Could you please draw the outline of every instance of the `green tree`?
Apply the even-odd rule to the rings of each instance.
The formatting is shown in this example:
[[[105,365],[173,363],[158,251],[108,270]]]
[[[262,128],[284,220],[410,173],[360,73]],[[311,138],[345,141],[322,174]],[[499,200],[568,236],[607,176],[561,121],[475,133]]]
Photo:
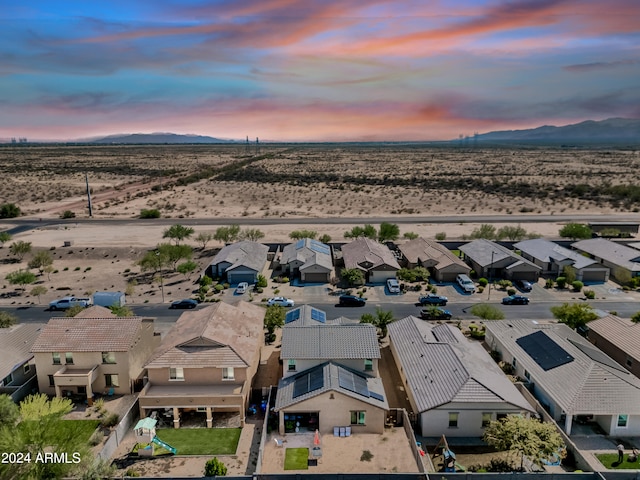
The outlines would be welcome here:
[[[36,275],[29,271],[20,269],[20,270],[12,272],[6,275],[6,279],[10,284],[15,285],[19,285],[24,291],[26,285],[34,283],[36,280]]]
[[[142,209],[140,212],[139,218],[143,219],[147,219],[160,218],[161,214],[159,210],[157,209]]]
[[[224,226],[217,228],[214,237],[215,240],[220,241],[226,244],[235,242],[239,239],[240,233],[240,225],[232,225],[230,226]]]
[[[447,236],[446,232],[439,232],[435,234],[435,239],[439,241],[443,241],[445,240]]]
[[[324,234],[319,237],[319,241],[323,243],[328,244],[330,241],[331,243],[331,236],[327,234]]]
[[[616,228],[604,228],[606,229],[602,229],[599,233],[599,237],[600,236],[604,238],[612,238],[621,236],[621,230]]]
[[[168,238],[174,241],[177,246],[184,240],[189,238],[195,232],[193,228],[184,226],[180,224],[175,224],[170,227],[163,232],[163,238]]]
[[[46,267],[53,265],[53,256],[47,251],[43,250],[38,252],[28,261],[28,267],[34,269],[39,269],[41,276],[44,272]]]
[[[571,284],[576,281],[577,277],[577,273],[576,269],[572,266],[571,265],[567,265],[563,267],[563,275],[567,284]]]
[[[0,205],[0,218],[15,218],[21,215],[21,211],[19,207],[12,203],[7,203]]]
[[[387,311],[383,310],[379,307],[376,307],[376,315],[368,314],[363,314],[361,317],[360,323],[368,323],[372,324],[377,327],[380,331],[380,338],[384,339],[387,335],[388,331],[388,325],[394,321],[395,319],[392,311]]]
[[[0,428],[6,426],[10,428],[14,427],[19,417],[19,412],[18,407],[11,397],[6,394],[0,394]]]
[[[277,305],[272,305],[267,307],[264,319],[264,325],[267,330],[268,338],[269,342],[275,341],[275,332],[276,328],[280,328],[284,326],[285,316],[285,310],[283,306]]]
[[[382,242],[393,241],[398,239],[400,235],[400,230],[398,225],[386,222],[381,222],[378,235],[378,241]]]
[[[363,237],[373,239],[377,238],[377,232],[374,226],[367,223],[364,227],[356,226],[351,229],[351,230],[344,233],[344,238],[349,239],[354,239]]]
[[[290,239],[295,240],[306,239],[304,238],[314,239],[317,237],[318,233],[319,232],[315,231],[303,229],[304,230],[297,230],[290,232],[289,237]]]
[[[192,246],[186,245],[179,245],[168,244],[159,244],[156,251],[160,253],[159,257],[166,258],[168,264],[172,265],[173,270],[176,271],[178,262],[181,260],[187,260],[191,259],[193,252]]]
[[[21,262],[25,255],[31,252],[32,246],[31,242],[18,241],[11,244],[9,248],[11,254],[17,257]]]
[[[7,242],[11,240],[13,238],[12,237],[8,232],[4,231],[2,232],[0,232],[0,248]]]
[[[598,316],[592,307],[592,306],[586,303],[574,303],[572,304],[566,303],[561,304],[563,305],[550,307],[551,312],[557,320],[568,325],[570,328],[574,329],[580,326],[583,326],[590,321],[595,320]]]
[[[587,239],[592,237],[592,230],[588,225],[579,223],[568,223],[559,230],[559,235],[564,238],[569,238],[573,240],[583,239]]]
[[[190,274],[199,266],[194,262],[190,260],[188,261],[177,265],[176,271],[182,274],[187,278],[189,278]]]
[[[135,315],[131,308],[129,306],[125,305],[113,305],[108,308],[110,309],[112,313],[118,317],[132,317]]]
[[[341,275],[342,279],[346,281],[350,286],[356,285],[360,285],[364,284],[364,273],[359,269],[355,268],[349,269],[345,268],[341,270]]]
[[[497,234],[495,226],[488,224],[481,224],[480,226],[472,231],[469,238],[474,239],[487,239],[491,240],[496,238]]]
[[[483,440],[489,445],[500,451],[507,450],[520,456],[520,470],[522,471],[525,456],[538,465],[542,465],[542,460],[563,449],[565,444],[553,424],[541,422],[533,418],[526,418],[519,415],[509,415],[498,421],[491,421],[485,429]]]
[[[8,312],[4,311],[0,311],[0,328],[7,328],[17,323],[18,319],[16,316]]]
[[[244,240],[253,241],[255,242],[263,238],[264,238],[265,234],[260,230],[255,228],[247,228],[249,229],[244,229],[241,233],[241,238]]]
[[[413,232],[406,232],[403,234],[403,238],[409,240],[417,239],[419,236],[417,233]]]
[[[38,303],[42,302],[41,301],[41,295],[44,295],[47,291],[47,287],[46,287],[42,285],[38,285],[31,289],[30,294],[30,295],[39,297],[38,298]]]
[[[631,316],[631,321],[634,323],[640,323],[640,311],[638,312]]]
[[[502,227],[497,231],[496,236],[497,239],[503,239],[505,238],[511,241],[519,241],[526,237],[527,233],[525,229],[519,225],[517,226],[506,226]]]
[[[496,307],[492,305],[488,304],[476,304],[471,307],[470,312],[473,315],[481,319],[486,320],[501,320],[505,318],[503,311]]]
[[[64,311],[64,316],[69,318],[74,317],[77,315],[85,309],[82,305],[76,305],[69,308]]]
[[[205,469],[204,473],[205,477],[209,477],[226,476],[227,472],[227,468],[216,456],[205,463]]]
[[[208,232],[200,232],[195,238],[196,241],[202,245],[202,249],[205,250],[208,243],[214,239],[214,235],[212,233]]]
[[[141,268],[142,272],[152,271],[157,274],[162,268],[163,266],[168,264],[169,262],[166,252],[161,252],[158,250],[152,250],[146,252],[142,258],[136,262]]]

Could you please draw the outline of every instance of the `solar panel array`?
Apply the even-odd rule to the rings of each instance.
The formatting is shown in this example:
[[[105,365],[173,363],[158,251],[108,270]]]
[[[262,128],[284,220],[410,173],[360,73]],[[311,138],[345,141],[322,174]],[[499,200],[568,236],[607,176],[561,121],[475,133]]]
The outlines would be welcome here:
[[[310,249],[318,253],[329,255],[330,253],[330,247],[327,245],[321,242],[312,239],[310,242]]]
[[[298,308],[299,309],[292,310],[286,313],[285,318],[285,324],[292,322],[299,319],[300,317],[300,309]]]
[[[295,249],[298,250],[304,247],[305,243],[305,239],[301,239],[297,241],[295,245]]]
[[[324,376],[322,368],[317,368],[296,378],[294,382],[293,394],[293,398],[296,398],[300,396],[319,389],[324,386]]]
[[[311,319],[314,320],[324,323],[326,322],[326,313],[317,309],[313,308],[311,308]]]
[[[367,380],[364,378],[344,369],[340,369],[338,373],[338,382],[340,387],[366,397],[370,397],[370,393],[367,386]]]
[[[528,335],[517,339],[516,342],[543,370],[547,371],[562,365],[569,363],[575,359],[572,356],[556,343],[545,333],[541,331],[538,331]]]

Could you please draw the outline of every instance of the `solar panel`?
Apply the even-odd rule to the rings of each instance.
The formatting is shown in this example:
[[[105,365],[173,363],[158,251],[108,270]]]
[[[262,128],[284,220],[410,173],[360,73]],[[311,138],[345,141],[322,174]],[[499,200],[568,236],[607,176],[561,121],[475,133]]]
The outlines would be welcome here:
[[[313,308],[311,308],[311,319],[314,320],[324,323],[326,322],[326,313],[320,310]]]
[[[324,376],[322,367],[304,374],[296,378],[294,382],[293,393],[293,398],[296,398],[300,396],[319,389],[323,387],[324,383]]]
[[[297,378],[294,382],[293,394],[293,398],[296,398],[307,393],[308,393],[308,379],[307,375]]]
[[[309,391],[313,391],[321,388],[324,384],[324,374],[323,369],[318,369],[309,373]]]
[[[562,365],[569,363],[575,359],[572,356],[550,338],[543,331],[538,331],[518,339],[515,341],[543,370],[547,371]]]
[[[383,395],[379,394],[375,392],[371,392],[370,390],[369,395],[370,397],[376,399],[380,401],[384,401],[384,399]]]
[[[327,245],[320,242],[316,240],[311,240],[310,245],[310,249],[318,253],[326,254],[329,255],[330,253],[330,247]]]
[[[304,247],[305,241],[305,239],[301,239],[297,241],[295,245],[295,249],[297,250],[303,247]]]
[[[300,317],[300,309],[298,308],[299,309],[292,310],[286,313],[285,318],[285,324],[292,322],[299,319]]]
[[[367,386],[367,380],[364,378],[357,375],[352,372],[342,369],[340,369],[338,373],[338,382],[340,387],[366,397],[370,397],[370,393]]]

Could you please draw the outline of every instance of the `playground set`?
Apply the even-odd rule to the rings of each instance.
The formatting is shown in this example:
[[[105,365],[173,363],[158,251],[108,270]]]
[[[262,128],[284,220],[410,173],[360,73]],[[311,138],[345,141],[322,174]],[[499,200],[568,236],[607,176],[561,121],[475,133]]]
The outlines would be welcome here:
[[[156,428],[157,420],[149,416],[138,421],[134,429],[138,443],[143,443],[148,444],[145,448],[138,449],[138,456],[149,457],[154,456],[154,446],[157,445],[165,449],[174,455],[177,453],[177,449],[166,443],[157,437],[156,432]]]
[[[445,435],[442,435],[440,440],[434,449],[432,459],[441,455],[443,459],[443,470],[441,471],[452,473],[458,472],[462,472],[466,471],[466,468],[457,462],[455,453],[450,449],[447,441]]]

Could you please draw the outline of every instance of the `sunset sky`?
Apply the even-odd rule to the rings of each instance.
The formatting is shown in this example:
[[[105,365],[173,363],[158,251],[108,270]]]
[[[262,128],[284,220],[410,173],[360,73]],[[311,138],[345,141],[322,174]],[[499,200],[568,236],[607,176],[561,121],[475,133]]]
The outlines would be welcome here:
[[[640,118],[640,0],[439,0],[246,0],[224,1],[169,0],[25,0],[3,3],[0,12],[0,140],[22,136],[34,140],[67,140],[122,133],[170,132],[199,134],[229,139],[259,138],[263,141],[364,141],[440,140],[496,130],[530,128],[546,124],[558,125],[616,117]]]

